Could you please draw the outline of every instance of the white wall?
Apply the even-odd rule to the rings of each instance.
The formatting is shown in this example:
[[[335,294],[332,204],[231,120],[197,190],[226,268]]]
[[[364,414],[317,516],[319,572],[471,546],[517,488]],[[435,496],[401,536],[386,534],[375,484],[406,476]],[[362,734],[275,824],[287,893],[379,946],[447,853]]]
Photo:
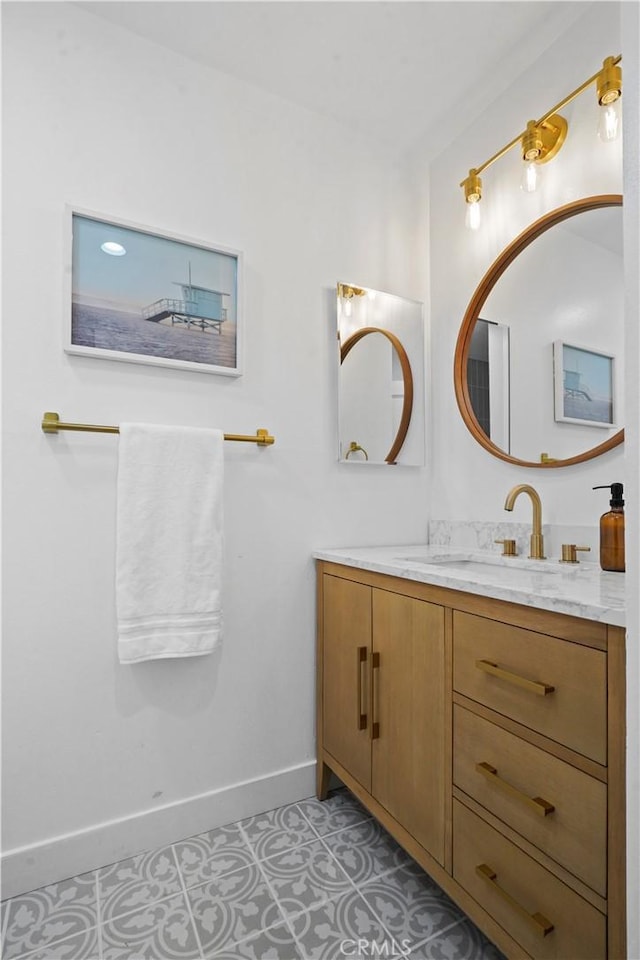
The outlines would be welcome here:
[[[73,6],[59,3],[3,4],[4,71],[4,265],[5,569],[3,819],[5,896],[313,792],[314,758],[314,546],[424,541],[427,527],[426,469],[380,467],[360,471],[337,463],[335,284],[339,278],[424,300],[422,212],[404,177],[373,145],[302,109],[181,59]],[[117,439],[99,434],[41,434],[43,411],[58,410],[63,419],[99,423],[135,420],[220,427],[229,432],[251,433],[263,425],[277,437],[273,448],[225,445],[225,515],[224,644],[215,656],[122,667],[117,663],[114,624],[114,524]],[[243,250],[245,259],[246,373],[236,379],[65,355],[62,349],[64,203]]]
[[[640,565],[638,502],[640,494],[640,365],[638,265],[640,261],[638,235],[639,187],[638,183],[639,105],[638,53],[639,31],[637,3],[598,3],[487,109],[470,128],[444,151],[431,167],[430,217],[431,239],[431,344],[434,408],[431,429],[431,517],[447,519],[504,520],[503,499],[512,484],[527,480],[541,492],[544,522],[596,526],[604,507],[592,485],[620,480],[626,482],[628,607],[627,616],[627,838],[628,958],[640,958],[640,922],[637,907],[640,897],[640,773],[639,655],[640,623],[638,584]],[[459,325],[471,295],[500,250],[536,217],[577,197],[609,192],[624,192],[625,324],[625,445],[591,462],[558,470],[538,470],[513,467],[489,456],[471,437],[458,414],[453,391],[452,362]],[[519,160],[504,158],[484,173],[483,226],[477,235],[465,230],[462,192],[458,186],[470,167],[479,164],[515,135],[527,119],[535,117],[597,70],[605,56],[623,52],[625,149],[623,182],[618,161],[610,164],[612,151],[595,139],[595,122],[586,119],[593,92],[584,93],[571,111],[562,111],[570,123],[570,138],[544,172],[546,183],[540,195],[526,197],[518,191]],[[521,519],[529,520],[525,503]]]
[[[427,518],[502,519],[505,490],[524,477],[541,489],[547,522],[594,524],[603,508],[590,486],[615,479],[627,481],[629,578],[638,583],[639,447],[637,5],[623,4],[623,31],[618,30],[615,4],[600,4],[530,70],[436,160],[430,199],[428,166],[416,162],[412,178],[392,169],[381,154],[330,122],[145,43],[70,5],[4,3],[4,299],[5,533],[3,745],[4,896],[105,862],[310,791],[313,761],[314,546],[417,541],[425,538]],[[590,464],[558,471],[524,471],[496,461],[475,444],[459,417],[453,394],[452,365],[457,330],[468,299],[496,253],[537,215],[580,194],[620,190],[620,178],[594,144],[590,165],[572,159],[570,182],[558,180],[573,149],[569,140],[551,167],[544,192],[527,207],[514,204],[519,173],[500,161],[485,175],[485,230],[477,237],[466,232],[459,180],[546,106],[581,81],[622,44],[625,61],[627,316],[627,439],[624,448]],[[271,450],[226,445],[226,517],[225,642],[219,654],[207,660],[119,667],[115,654],[113,589],[116,440],[97,435],[42,436],[38,421],[47,408],[69,419],[110,423],[131,419],[216,426],[243,433],[267,425],[278,440]],[[247,351],[245,374],[239,381],[68,356],[62,352],[63,248],[62,211],[66,202],[245,250]],[[353,469],[336,463],[335,281],[344,279],[432,302],[433,322],[428,460],[432,469]],[[640,850],[638,828],[638,596],[629,597],[629,902],[638,903]],[[189,151],[172,142],[191,120],[198,133]],[[640,956],[638,917],[631,909],[629,957]],[[423,216],[429,202],[434,257],[428,257]]]
[[[594,90],[589,90],[561,112],[569,122],[568,138],[557,157],[545,165],[541,191],[527,196],[519,188],[521,162],[516,148],[483,172],[482,227],[475,233],[464,228],[464,196],[459,184],[472,166],[478,166],[523,129],[527,120],[541,114],[598,69],[606,55],[620,52],[619,5],[596,4],[569,32],[551,45],[546,53],[477,118],[473,125],[444,150],[431,167],[430,219],[432,234],[430,271],[434,416],[433,424],[431,516],[441,519],[505,520],[504,497],[514,482],[531,481],[542,495],[544,523],[596,525],[607,504],[591,486],[625,479],[624,451],[619,448],[587,464],[556,470],[523,469],[498,461],[476,443],[460,417],[454,395],[452,368],[457,335],[466,307],[482,277],[503,248],[537,218],[552,209],[583,196],[622,192],[621,143],[603,144],[596,137],[597,113]],[[527,504],[516,505],[513,520],[528,519]],[[540,281],[541,303],[548,294],[543,276]]]

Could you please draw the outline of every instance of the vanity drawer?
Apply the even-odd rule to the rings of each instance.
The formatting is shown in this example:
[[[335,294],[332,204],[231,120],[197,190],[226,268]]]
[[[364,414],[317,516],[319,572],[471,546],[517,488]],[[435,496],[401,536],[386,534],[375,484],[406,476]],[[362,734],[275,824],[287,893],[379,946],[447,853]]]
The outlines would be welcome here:
[[[453,805],[453,874],[456,881],[536,960],[603,960],[606,956],[606,919],[601,913],[455,799]]]
[[[454,784],[605,898],[606,894],[607,791],[605,784],[460,706],[454,706]]]
[[[453,668],[454,690],[604,765],[607,761],[606,720],[606,654],[599,650],[474,615],[454,611],[454,645]]]

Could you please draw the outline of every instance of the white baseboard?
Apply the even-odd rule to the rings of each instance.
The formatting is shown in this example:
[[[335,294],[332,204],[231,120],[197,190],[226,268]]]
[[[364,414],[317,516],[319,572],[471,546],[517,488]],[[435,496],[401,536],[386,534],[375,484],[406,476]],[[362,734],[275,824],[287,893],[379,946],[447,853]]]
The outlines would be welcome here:
[[[265,776],[141,812],[128,817],[102,823],[82,830],[4,852],[0,860],[2,873],[2,899],[12,897],[162,846],[313,795],[315,790],[315,761],[310,761]]]

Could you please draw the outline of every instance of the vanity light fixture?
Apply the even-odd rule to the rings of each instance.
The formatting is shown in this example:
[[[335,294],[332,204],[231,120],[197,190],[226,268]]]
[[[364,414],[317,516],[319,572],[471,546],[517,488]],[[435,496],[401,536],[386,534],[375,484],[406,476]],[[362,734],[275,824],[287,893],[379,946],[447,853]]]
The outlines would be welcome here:
[[[367,291],[364,289],[346,284],[339,283],[338,286],[338,294],[344,301],[344,312],[346,317],[350,317],[352,314],[352,304],[351,302],[354,297],[360,297],[365,295]]]
[[[466,220],[466,225],[469,229],[478,230],[480,223],[480,209],[479,205],[482,195],[482,182],[475,168],[471,168],[468,176],[460,185],[464,187],[465,199],[467,205]]]
[[[613,57],[609,57],[605,60],[597,81],[597,95],[600,108],[600,115],[598,127],[598,135],[602,141],[611,141],[617,139],[621,125],[622,72]]]
[[[345,284],[339,284],[339,294],[342,298],[349,299],[356,297],[364,296],[366,294],[366,290],[361,288]]]
[[[537,120],[530,120],[524,130],[480,166],[469,169],[469,175],[459,184],[463,189],[467,206],[466,225],[471,229],[477,229],[480,222],[480,211],[479,204],[482,197],[482,182],[479,174],[519,143],[524,166],[521,184],[523,191],[530,192],[536,189],[539,181],[539,165],[552,159],[560,150],[567,136],[568,122],[557,112],[573,100],[595,81],[597,88],[597,97],[601,110],[598,132],[600,139],[607,141],[615,139],[621,127],[620,114],[620,101],[622,93],[622,72],[619,64],[622,58],[619,54],[617,57],[607,57],[599,71],[585,81]]]

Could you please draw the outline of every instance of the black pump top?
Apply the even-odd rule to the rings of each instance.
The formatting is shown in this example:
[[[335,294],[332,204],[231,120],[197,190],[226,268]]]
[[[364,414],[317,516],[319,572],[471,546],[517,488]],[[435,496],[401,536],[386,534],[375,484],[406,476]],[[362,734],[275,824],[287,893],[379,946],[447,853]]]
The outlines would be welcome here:
[[[623,498],[623,483],[613,483],[608,485],[595,486],[593,489],[599,489],[610,488],[611,494],[610,506],[616,508],[622,508],[625,502]]]

